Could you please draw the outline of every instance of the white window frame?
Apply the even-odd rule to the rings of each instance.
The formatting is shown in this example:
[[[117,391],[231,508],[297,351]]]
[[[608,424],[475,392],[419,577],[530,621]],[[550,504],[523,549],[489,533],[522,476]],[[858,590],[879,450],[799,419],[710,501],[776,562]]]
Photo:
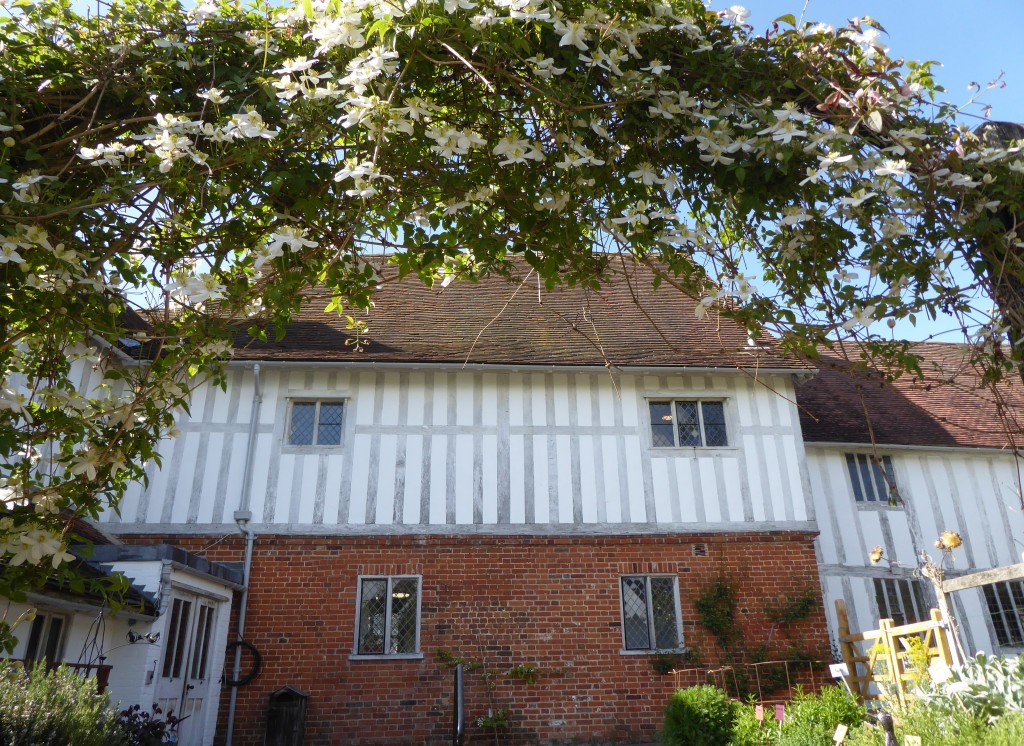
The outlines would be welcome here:
[[[349,415],[348,411],[349,403],[346,398],[309,396],[295,396],[288,399],[284,438],[284,446],[291,449],[339,449],[344,445],[346,420]],[[313,427],[313,444],[302,444],[292,443],[292,420],[295,404],[315,404]],[[323,404],[339,404],[342,408],[341,422],[338,443],[321,444],[316,442],[319,435],[320,409]]]
[[[618,579],[620,624],[622,647],[619,654],[628,655],[652,655],[668,653],[677,653],[685,650],[679,589],[679,580],[678,575],[662,573],[628,573],[619,575]],[[625,599],[623,595],[623,581],[628,578],[641,578],[645,578],[645,591],[647,610],[649,640],[655,646],[656,640],[651,591],[651,579],[658,578],[667,578],[672,580],[673,586],[673,598],[677,644],[676,648],[628,648],[626,638],[626,622]]]
[[[357,586],[355,616],[354,620],[353,651],[349,659],[372,660],[423,659],[423,654],[421,648],[422,596],[423,584],[421,575],[361,575],[357,576]],[[415,651],[404,653],[359,653],[359,637],[361,622],[363,601],[362,600],[363,582],[369,580],[387,580],[386,596],[390,600],[385,610],[385,620],[384,639],[386,643],[391,637],[392,610],[390,602],[394,582],[401,580],[415,580],[417,585],[415,643]]]
[[[654,452],[669,452],[674,451],[728,449],[735,448],[731,436],[733,428],[730,422],[728,399],[717,396],[691,396],[651,395],[646,397],[647,407],[646,416],[648,423],[647,435],[649,439],[650,446]],[[700,431],[701,445],[679,445],[678,424],[675,420],[676,414],[676,404],[681,402],[698,404],[698,426]],[[671,405],[673,420],[673,446],[654,445],[654,426],[662,423],[655,423],[651,418],[651,404],[660,404]],[[706,445],[707,438],[705,429],[703,403],[714,403],[721,404],[723,409],[723,425],[725,429],[726,441],[725,445]]]
[[[993,635],[993,641],[999,648],[1020,651],[1024,646],[1024,581],[1018,580],[1011,580],[988,584],[980,588]],[[1016,631],[1018,639],[1010,639],[1005,642],[999,640],[995,621],[996,615],[1001,616],[1004,629],[1008,635]],[[1010,602],[1009,609],[1004,606],[1004,599],[997,594],[995,586],[1005,586]],[[993,608],[992,600],[996,602],[997,608]],[[1011,625],[1017,629],[1011,630]],[[989,599],[991,592],[993,599]]]
[[[44,609],[37,609],[35,618],[29,625],[28,633],[25,637],[25,647],[23,659],[40,661],[45,659],[45,650],[55,620],[59,620],[61,624],[59,635],[54,653],[54,660],[47,660],[48,663],[58,664],[63,660],[64,648],[67,640],[70,621],[70,616]],[[34,655],[30,655],[31,631],[38,620],[42,620],[42,629],[37,649]]]
[[[897,576],[889,577],[873,577],[871,589],[872,593],[872,600],[876,608],[878,619],[895,618],[892,613],[891,595],[886,587],[887,583],[892,585],[899,611],[903,618],[898,626],[929,620],[929,600],[925,584],[920,580],[912,578]],[[907,609],[905,596],[901,591],[900,584],[906,584],[913,605],[921,608]],[[887,608],[882,608],[878,601],[880,586],[884,590]]]
[[[901,506],[902,502],[891,456],[886,454],[877,457],[881,463],[875,463],[875,453],[848,451],[843,454],[847,477],[855,504],[859,507],[878,506],[888,508]],[[871,479],[867,484],[864,478],[865,467],[870,471]],[[875,472],[881,472],[882,487],[878,484],[880,477]],[[884,494],[879,491],[884,488]]]

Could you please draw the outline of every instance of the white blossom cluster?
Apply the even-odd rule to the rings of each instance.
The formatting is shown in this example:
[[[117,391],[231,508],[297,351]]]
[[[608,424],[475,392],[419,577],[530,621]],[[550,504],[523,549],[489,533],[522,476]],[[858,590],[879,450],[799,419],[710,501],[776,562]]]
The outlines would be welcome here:
[[[33,528],[23,531],[16,531],[13,522],[10,518],[0,518],[0,554],[10,566],[16,567],[23,564],[36,565],[46,561],[55,569],[64,563],[74,559],[73,555],[67,552],[62,539],[59,535],[42,528]]]

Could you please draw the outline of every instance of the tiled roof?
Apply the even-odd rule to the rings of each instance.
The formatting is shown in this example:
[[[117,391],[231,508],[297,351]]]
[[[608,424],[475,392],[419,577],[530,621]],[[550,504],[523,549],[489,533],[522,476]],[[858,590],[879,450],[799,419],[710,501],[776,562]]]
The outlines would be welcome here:
[[[107,545],[120,542],[118,540],[110,536],[93,522],[87,519],[80,517],[74,517],[72,520],[71,531],[77,536],[95,545]]]
[[[668,285],[653,290],[651,272],[639,268],[613,277],[598,290],[558,287],[548,292],[524,264],[520,275],[514,282],[494,275],[477,283],[459,280],[446,288],[428,288],[415,276],[398,281],[388,277],[375,295],[375,305],[366,318],[370,337],[361,352],[354,349],[342,318],[323,311],[331,296],[325,291],[313,290],[280,343],[240,342],[235,351],[235,360],[264,360],[592,366],[625,366],[807,369],[808,365],[797,357],[783,354],[773,342],[752,347],[743,328],[710,312],[704,320],[695,318],[695,302]]]
[[[912,347],[912,352],[921,357],[922,378],[906,375],[887,385],[877,373],[867,373],[835,352],[823,351],[816,363],[820,371],[815,378],[796,387],[805,441],[812,442],[870,443],[919,446],[955,446],[999,448],[1024,445],[1024,389],[1019,378],[1006,380],[994,388],[983,386],[978,372],[968,364],[962,347],[954,344],[922,343]]]

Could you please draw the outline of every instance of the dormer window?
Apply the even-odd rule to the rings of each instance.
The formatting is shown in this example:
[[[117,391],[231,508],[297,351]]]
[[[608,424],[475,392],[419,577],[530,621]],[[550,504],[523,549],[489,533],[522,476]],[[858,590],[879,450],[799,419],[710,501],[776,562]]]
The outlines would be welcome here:
[[[342,423],[344,402],[335,400],[295,400],[291,402],[287,441],[288,446],[338,446],[341,442]]]
[[[725,418],[724,402],[713,400],[671,400],[671,401],[649,401],[651,425],[652,445],[656,448],[692,447],[699,448],[727,447],[728,443]]]

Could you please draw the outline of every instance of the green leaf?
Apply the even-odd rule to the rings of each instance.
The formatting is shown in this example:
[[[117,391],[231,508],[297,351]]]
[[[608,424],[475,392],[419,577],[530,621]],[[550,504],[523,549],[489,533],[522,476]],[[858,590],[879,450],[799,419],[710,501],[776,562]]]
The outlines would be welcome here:
[[[785,23],[795,27],[796,25],[796,18],[794,14],[785,14],[773,20],[773,23],[777,24],[780,23]]]
[[[860,19],[861,23],[887,34],[887,30],[876,20],[869,16],[865,16]]]

